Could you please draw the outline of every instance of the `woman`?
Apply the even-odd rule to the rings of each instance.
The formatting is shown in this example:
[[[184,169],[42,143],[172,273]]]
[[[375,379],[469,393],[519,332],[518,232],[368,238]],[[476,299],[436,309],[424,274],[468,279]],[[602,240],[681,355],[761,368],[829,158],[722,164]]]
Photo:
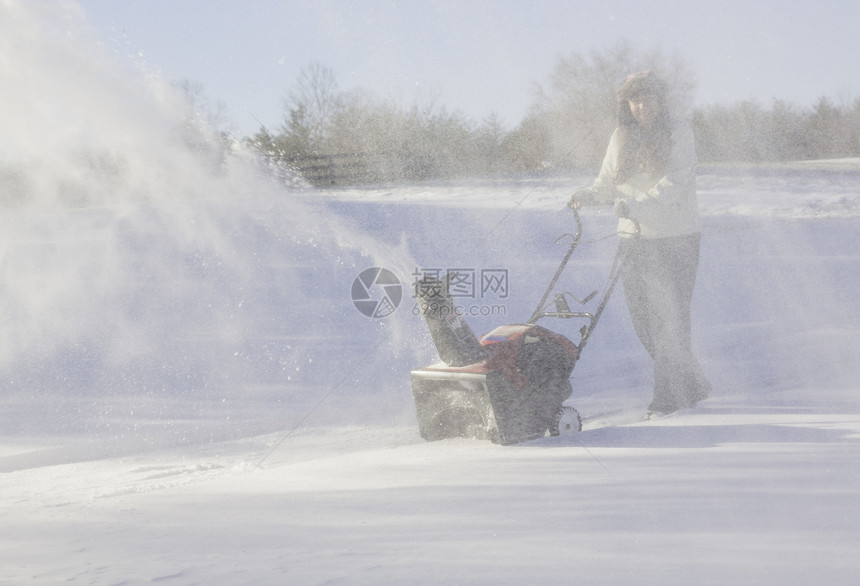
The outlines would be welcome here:
[[[592,187],[577,191],[571,198],[570,206],[614,204],[621,234],[632,235],[635,229],[634,218],[640,223],[641,239],[629,239],[621,245],[630,248],[628,261],[622,273],[625,295],[637,336],[652,358],[654,365],[654,396],[649,408],[649,418],[694,406],[709,395],[710,387],[692,350],[691,329],[691,303],[699,259],[700,227],[697,207],[695,178],[697,161],[692,131],[685,122],[671,119],[666,104],[666,84],[650,71],[628,77],[619,92],[618,126],[611,137],[601,170]]]

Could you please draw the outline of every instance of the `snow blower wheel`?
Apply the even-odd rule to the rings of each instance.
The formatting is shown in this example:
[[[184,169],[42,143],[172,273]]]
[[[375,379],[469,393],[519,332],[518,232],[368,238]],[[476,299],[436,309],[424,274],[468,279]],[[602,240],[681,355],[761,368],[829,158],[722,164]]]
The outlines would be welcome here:
[[[552,424],[549,430],[549,436],[572,435],[581,431],[582,427],[581,417],[578,411],[573,407],[564,405],[557,413],[553,420]]]

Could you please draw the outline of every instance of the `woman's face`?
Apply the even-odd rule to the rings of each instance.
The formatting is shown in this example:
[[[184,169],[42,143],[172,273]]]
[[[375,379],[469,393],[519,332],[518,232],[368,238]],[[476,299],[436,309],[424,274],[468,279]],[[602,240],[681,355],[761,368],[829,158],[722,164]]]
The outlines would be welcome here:
[[[646,130],[650,129],[653,124],[656,120],[659,113],[659,103],[657,98],[654,94],[646,93],[635,97],[628,101],[631,113],[636,122]]]

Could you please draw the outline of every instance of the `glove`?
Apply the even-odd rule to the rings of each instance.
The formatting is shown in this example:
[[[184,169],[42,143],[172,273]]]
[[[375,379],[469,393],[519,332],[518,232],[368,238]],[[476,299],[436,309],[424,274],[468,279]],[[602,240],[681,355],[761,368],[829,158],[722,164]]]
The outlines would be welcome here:
[[[613,210],[616,216],[620,218],[630,218],[630,207],[627,201],[623,199],[617,199],[614,204]]]
[[[582,207],[592,206],[596,205],[597,193],[595,189],[591,188],[584,188],[576,191],[571,197],[568,206],[574,209],[578,209]]]

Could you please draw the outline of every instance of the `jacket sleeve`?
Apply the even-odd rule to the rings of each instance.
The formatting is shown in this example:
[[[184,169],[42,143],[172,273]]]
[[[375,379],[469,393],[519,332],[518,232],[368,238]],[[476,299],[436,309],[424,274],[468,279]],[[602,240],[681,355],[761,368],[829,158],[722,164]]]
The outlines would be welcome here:
[[[661,212],[660,207],[676,207],[682,205],[682,201],[689,192],[689,183],[695,179],[697,162],[694,135],[686,123],[680,122],[673,125],[672,140],[672,148],[669,159],[667,173],[648,189],[643,189],[630,183],[621,184],[616,187],[618,194],[627,201],[630,207],[631,215],[643,219]]]
[[[598,177],[594,181],[593,187],[597,195],[594,203],[600,205],[610,205],[621,196],[616,189],[616,180],[619,168],[619,131],[616,129],[611,136]]]

